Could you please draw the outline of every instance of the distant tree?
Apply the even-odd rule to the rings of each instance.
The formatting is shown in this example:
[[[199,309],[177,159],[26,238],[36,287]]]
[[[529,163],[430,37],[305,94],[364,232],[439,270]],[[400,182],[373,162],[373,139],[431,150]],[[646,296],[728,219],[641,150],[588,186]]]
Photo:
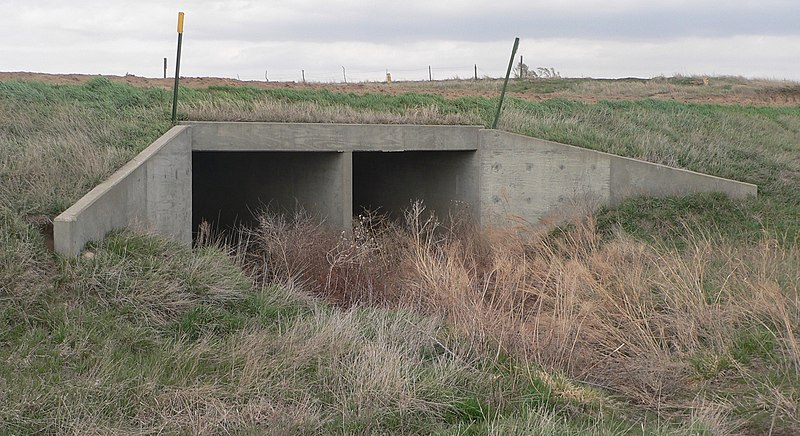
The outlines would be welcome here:
[[[538,67],[537,69],[538,73],[537,77],[544,78],[559,78],[561,77],[559,72],[557,72],[554,68]]]
[[[517,63],[513,69],[514,77],[525,79],[525,78],[532,79],[540,78],[544,79],[557,78],[561,78],[560,73],[553,68],[539,67],[532,70],[524,63]]]
[[[536,73],[529,70],[529,67],[524,63],[517,63],[514,68],[514,74],[516,78],[525,78],[536,77]]]

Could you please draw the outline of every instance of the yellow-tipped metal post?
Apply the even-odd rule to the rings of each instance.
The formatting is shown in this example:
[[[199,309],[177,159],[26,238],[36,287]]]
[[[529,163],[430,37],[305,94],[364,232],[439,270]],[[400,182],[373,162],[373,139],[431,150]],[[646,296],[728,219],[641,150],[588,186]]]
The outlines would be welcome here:
[[[172,118],[173,124],[177,122],[177,105],[179,84],[180,66],[182,42],[184,18],[184,12],[178,12],[178,23],[177,28],[178,36],[177,51],[175,72],[173,97]]]

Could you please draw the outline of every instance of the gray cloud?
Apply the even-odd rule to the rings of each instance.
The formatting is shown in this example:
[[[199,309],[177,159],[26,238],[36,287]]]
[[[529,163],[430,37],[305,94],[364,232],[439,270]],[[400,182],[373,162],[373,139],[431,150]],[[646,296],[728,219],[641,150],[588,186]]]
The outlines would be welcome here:
[[[537,65],[555,67],[567,75],[618,76],[682,73],[716,73],[798,78],[800,28],[794,22],[800,15],[800,2],[784,0],[745,1],[685,0],[660,1],[622,0],[573,0],[554,2],[462,0],[456,3],[430,0],[383,1],[327,0],[217,1],[146,0],[122,3],[94,0],[54,0],[22,1],[0,0],[0,70],[159,75],[162,57],[174,58],[176,11],[187,11],[184,70],[187,75],[215,75],[259,79],[268,68],[275,78],[298,78],[301,67],[320,80],[337,80],[342,64],[351,69],[353,79],[362,76],[376,81],[387,66],[411,78],[423,78],[425,66],[433,64],[438,77],[469,74],[470,66],[477,62],[482,74],[500,75],[504,70],[513,36],[522,37],[521,53]]]
[[[273,15],[268,7],[252,7],[234,24],[203,15],[199,17],[198,26],[209,29],[208,37],[253,40],[294,40],[313,41],[374,40],[390,42],[402,40],[456,39],[466,41],[480,41],[502,39],[510,33],[522,34],[532,38],[556,37],[569,38],[626,39],[666,39],[696,36],[716,37],[749,34],[785,35],[799,33],[795,18],[800,17],[800,2],[768,1],[752,5],[748,2],[729,2],[722,7],[716,2],[650,2],[644,6],[631,4],[626,8],[606,8],[611,2],[591,2],[571,1],[555,7],[539,7],[529,2],[510,2],[491,8],[480,6],[431,10],[424,8],[404,7],[408,2],[381,3],[376,2],[360,7],[329,3],[310,11],[300,7]]]

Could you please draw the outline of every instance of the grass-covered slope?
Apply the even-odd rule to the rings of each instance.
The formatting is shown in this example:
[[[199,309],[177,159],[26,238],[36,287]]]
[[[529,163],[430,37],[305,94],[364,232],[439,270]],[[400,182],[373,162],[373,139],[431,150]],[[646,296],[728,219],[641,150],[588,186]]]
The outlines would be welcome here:
[[[760,198],[738,202],[713,194],[664,199],[634,199],[590,217],[578,216],[559,228],[478,231],[465,224],[443,228],[412,213],[405,224],[363,227],[348,241],[310,222],[265,215],[246,247],[228,248],[210,245],[192,250],[132,230],[117,232],[76,260],[57,257],[46,248],[47,222],[169,128],[169,94],[166,90],[119,85],[99,77],[79,86],[20,81],[0,82],[0,433],[325,433],[557,434],[616,433],[756,433],[800,431],[800,331],[800,255],[796,241],[800,208],[800,109],[644,100],[590,103],[561,99],[533,102],[511,99],[501,121],[504,129],[759,184]],[[313,90],[212,87],[182,91],[180,114],[187,119],[489,124],[494,102],[482,97],[445,98],[426,94],[347,94]],[[569,85],[571,92],[598,85],[582,83]]]

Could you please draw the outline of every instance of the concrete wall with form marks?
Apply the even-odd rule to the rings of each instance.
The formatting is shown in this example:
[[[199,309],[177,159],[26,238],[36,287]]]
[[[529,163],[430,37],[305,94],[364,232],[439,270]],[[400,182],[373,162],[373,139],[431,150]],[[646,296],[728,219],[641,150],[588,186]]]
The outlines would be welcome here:
[[[251,224],[258,211],[265,208],[291,214],[298,206],[335,228],[349,230],[352,216],[366,209],[382,211],[396,216],[415,200],[422,200],[428,209],[444,215],[455,206],[486,226],[522,221],[534,223],[554,209],[576,198],[590,198],[596,205],[617,203],[628,197],[680,195],[696,192],[722,192],[736,199],[757,195],[757,186],[510,133],[473,126],[364,125],[343,124],[189,122],[173,128],[108,179],[55,219],[55,250],[64,255],[78,255],[87,241],[100,240],[113,229],[139,224],[159,234],[190,244],[200,221],[222,229]]]
[[[56,252],[66,255],[77,255],[88,241],[100,241],[109,231],[139,223],[158,233],[188,244],[192,239],[190,226],[192,206],[191,182],[192,178],[191,128],[187,126],[176,126],[170,130],[103,182],[58,216],[54,222],[54,242]]]

